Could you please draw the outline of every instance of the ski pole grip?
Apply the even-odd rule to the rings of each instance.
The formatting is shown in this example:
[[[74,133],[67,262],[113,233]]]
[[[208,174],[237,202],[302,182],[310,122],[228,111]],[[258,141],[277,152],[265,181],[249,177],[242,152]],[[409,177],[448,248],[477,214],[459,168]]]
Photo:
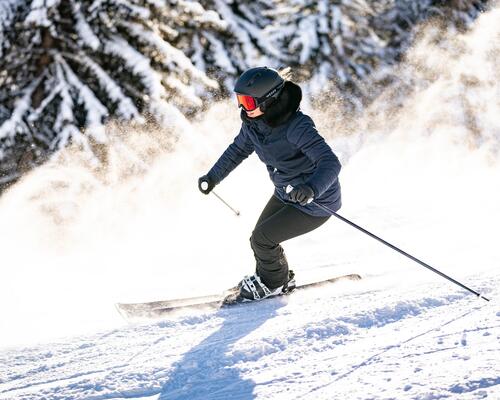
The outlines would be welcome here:
[[[202,191],[203,190],[207,190],[209,186],[209,185],[207,181],[203,181],[201,184]]]
[[[288,194],[292,192],[294,188],[293,186],[289,184],[285,189],[285,193]],[[311,198],[309,200],[308,198],[307,204],[310,204],[315,199]]]

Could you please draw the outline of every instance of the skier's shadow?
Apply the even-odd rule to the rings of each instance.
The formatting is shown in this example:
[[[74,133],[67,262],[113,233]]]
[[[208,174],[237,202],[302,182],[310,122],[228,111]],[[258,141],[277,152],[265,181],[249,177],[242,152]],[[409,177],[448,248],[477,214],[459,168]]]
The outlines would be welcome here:
[[[286,304],[282,299],[273,299],[256,304],[250,304],[227,309],[221,309],[216,313],[216,317],[224,318],[223,323],[217,331],[210,335],[184,355],[182,359],[175,363],[167,381],[162,390],[158,400],[234,399],[243,400],[254,399],[255,382],[242,376],[236,364],[241,361],[255,360],[255,354],[231,353],[232,346],[239,340],[243,338],[259,327],[265,322],[275,316],[277,310]]]

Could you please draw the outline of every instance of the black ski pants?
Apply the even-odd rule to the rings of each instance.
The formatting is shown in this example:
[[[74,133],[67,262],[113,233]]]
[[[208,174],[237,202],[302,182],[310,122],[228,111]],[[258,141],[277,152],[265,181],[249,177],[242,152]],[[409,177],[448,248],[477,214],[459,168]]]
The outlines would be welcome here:
[[[280,243],[311,231],[317,228],[326,222],[330,217],[323,217],[311,216],[288,204],[284,203],[279,199],[273,195],[262,212],[257,222],[250,239],[251,244],[256,260],[256,271],[265,285],[272,289],[284,285],[288,280],[288,263],[282,247]]]

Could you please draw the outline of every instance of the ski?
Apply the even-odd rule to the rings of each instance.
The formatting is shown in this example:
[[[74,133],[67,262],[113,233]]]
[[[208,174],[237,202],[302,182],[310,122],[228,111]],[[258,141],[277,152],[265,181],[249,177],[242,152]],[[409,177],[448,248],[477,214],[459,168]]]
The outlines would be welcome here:
[[[162,317],[182,311],[191,310],[212,310],[246,304],[255,303],[254,301],[246,302],[240,302],[236,300],[238,288],[234,287],[220,294],[192,297],[188,298],[140,303],[117,303],[116,307],[119,312],[125,319],[136,318],[155,318]],[[328,285],[343,280],[360,280],[361,276],[357,274],[348,274],[330,278],[324,280],[307,283],[297,285],[293,291],[277,296],[268,299],[291,295],[297,291]],[[265,298],[263,301],[269,300]]]

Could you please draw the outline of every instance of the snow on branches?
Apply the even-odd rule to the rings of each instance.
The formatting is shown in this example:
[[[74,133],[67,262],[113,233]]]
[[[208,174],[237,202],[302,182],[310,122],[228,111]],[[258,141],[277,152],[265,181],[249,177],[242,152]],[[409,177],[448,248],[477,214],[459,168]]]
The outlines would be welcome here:
[[[8,4],[0,6],[0,38],[4,38],[4,26],[9,28],[1,48],[5,55],[0,61],[0,148],[4,150],[3,156],[23,141],[26,151],[38,151],[40,155],[56,151],[71,141],[88,146],[87,141],[101,143],[106,140],[103,124],[111,117],[121,120],[143,120],[144,116],[161,124],[172,124],[185,121],[185,116],[202,105],[202,99],[209,91],[218,89],[217,82],[198,69],[184,52],[172,45],[188,21],[197,21],[201,24],[213,26],[222,24],[215,12],[206,10],[198,3],[192,2],[157,0],[26,0],[20,11],[22,0],[9,0]]]
[[[8,44],[8,39],[5,32],[11,29],[17,10],[26,2],[23,0],[3,0],[0,4],[0,57],[4,56],[3,55],[3,50]]]
[[[110,118],[139,121],[146,120],[169,126],[185,122],[186,118],[205,107],[209,100],[230,94],[236,77],[247,68],[262,65],[278,68],[292,67],[295,79],[305,83],[310,95],[332,89],[341,95],[352,108],[359,109],[376,97],[375,81],[388,83],[393,66],[399,62],[415,35],[415,26],[431,17],[441,18],[460,29],[468,26],[486,6],[488,0],[376,0],[89,0],[1,0],[0,7],[0,174],[7,169],[16,170],[20,158],[28,152],[33,165],[72,141],[87,147],[107,140],[103,126]]]

